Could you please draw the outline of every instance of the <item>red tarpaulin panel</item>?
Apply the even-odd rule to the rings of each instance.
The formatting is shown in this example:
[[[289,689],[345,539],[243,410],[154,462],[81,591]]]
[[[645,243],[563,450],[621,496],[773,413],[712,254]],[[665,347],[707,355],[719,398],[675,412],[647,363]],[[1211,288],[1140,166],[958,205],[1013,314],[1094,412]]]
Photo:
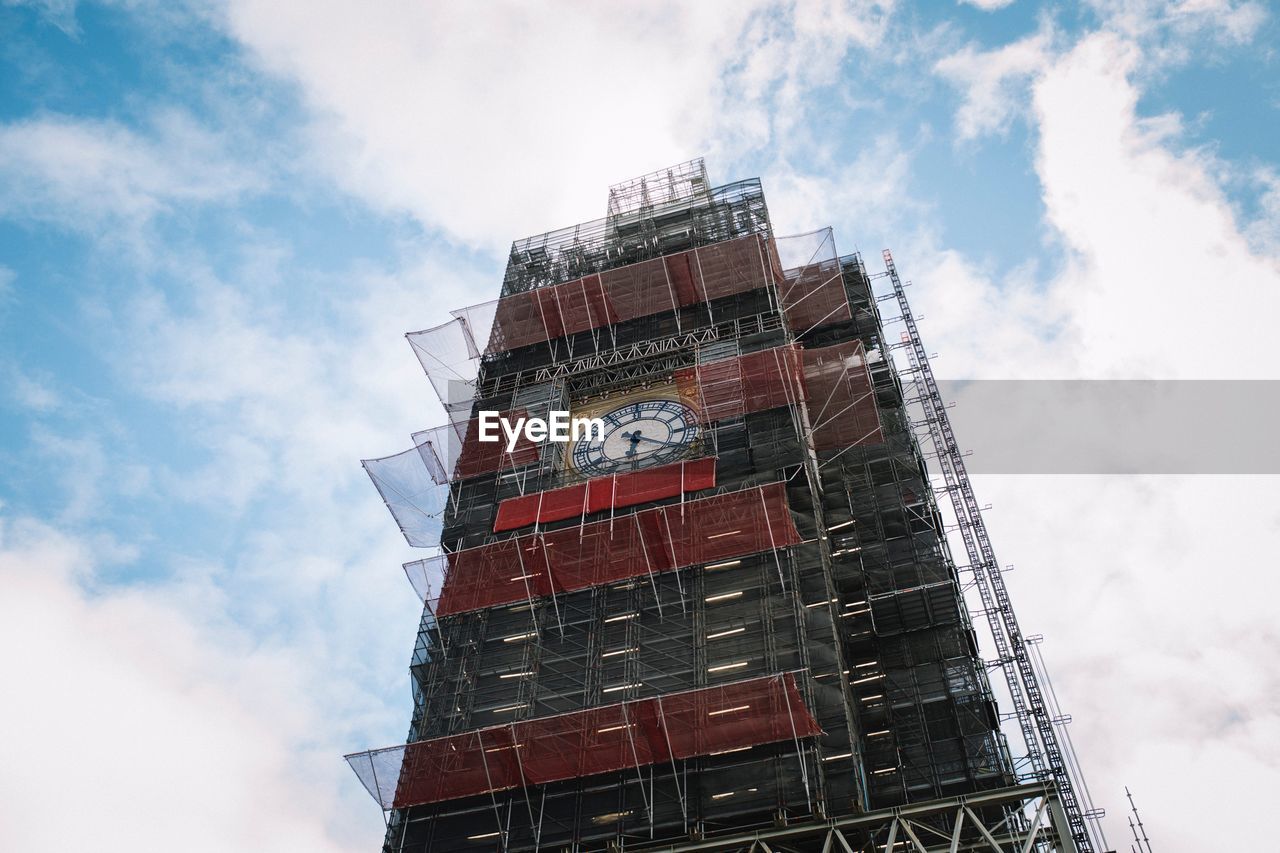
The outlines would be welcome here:
[[[613,312],[613,322],[630,320],[656,313],[674,310],[682,304],[670,283],[663,260],[659,258],[607,271],[600,274],[608,300]]]
[[[772,278],[776,282],[783,282],[785,277],[778,239],[774,237],[770,237],[766,244],[766,257]]]
[[[725,296],[762,288],[769,282],[761,235],[751,235],[587,276],[583,278],[504,297],[498,303],[487,353],[501,352]]]
[[[731,358],[677,370],[674,375],[678,391],[687,404],[695,409],[703,423],[734,417],[798,402],[804,398],[800,351],[792,344]]]
[[[762,239],[758,234],[722,242],[693,250],[691,259],[694,272],[699,280],[698,291],[704,302],[764,286],[767,280],[766,267]]]
[[[621,518],[590,523],[551,532],[522,536],[492,544],[450,553],[441,595],[435,611],[438,617],[545,596],[557,592],[578,590],[652,573],[736,557],[800,543],[801,539],[789,512],[784,483],[777,483],[643,511]]]
[[[870,375],[861,340],[852,341],[818,349],[803,351],[803,368],[808,397],[809,416],[815,450],[827,450],[880,443],[884,440]]]
[[[799,335],[813,328],[851,319],[851,314],[838,260],[830,260],[811,264],[788,271],[779,285],[780,299],[788,325],[795,334]]]
[[[663,259],[665,272],[675,294],[677,305],[684,306],[695,304],[702,300],[700,289],[695,280],[692,262],[691,253],[686,252],[667,256]]]
[[[596,478],[570,486],[505,500],[500,503],[494,525],[495,533],[534,524],[562,520],[609,509],[626,507],[714,487],[715,483],[715,458],[706,458]]]
[[[823,733],[801,697],[793,675],[789,673],[643,699],[408,744],[392,806],[401,808],[691,758],[720,751],[814,736]]]

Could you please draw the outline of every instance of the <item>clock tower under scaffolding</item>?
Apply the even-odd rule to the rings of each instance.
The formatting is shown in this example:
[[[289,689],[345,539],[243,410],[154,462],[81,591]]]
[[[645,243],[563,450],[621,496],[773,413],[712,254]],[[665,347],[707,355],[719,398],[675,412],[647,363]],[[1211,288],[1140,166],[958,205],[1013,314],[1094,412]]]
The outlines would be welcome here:
[[[1041,691],[1042,663],[1017,626],[897,272],[887,252],[878,295],[860,255],[838,255],[830,229],[786,238],[773,233],[759,179],[712,187],[700,159],[611,187],[606,218],[514,242],[498,300],[453,311],[451,322],[407,336],[447,412],[447,424],[418,433],[407,452],[363,463],[409,543],[431,551],[404,568],[425,606],[411,668],[414,708],[406,744],[351,754],[347,759],[388,816],[385,851],[526,850],[1103,850],[1100,827],[1060,731],[1062,716]],[[603,420],[606,432],[568,441],[478,441],[479,412],[498,412],[510,420],[564,413]],[[887,339],[881,304],[895,305],[902,339]],[[947,545],[948,526],[963,540],[969,561],[958,566]],[[982,622],[974,628],[964,588],[980,597]]]

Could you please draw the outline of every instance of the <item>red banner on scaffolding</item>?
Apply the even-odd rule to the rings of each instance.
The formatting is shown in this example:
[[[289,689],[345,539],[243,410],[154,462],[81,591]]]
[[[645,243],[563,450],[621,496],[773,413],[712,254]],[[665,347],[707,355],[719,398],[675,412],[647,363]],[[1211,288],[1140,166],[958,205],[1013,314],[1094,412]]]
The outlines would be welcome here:
[[[764,245],[760,235],[752,235],[638,263],[563,283],[506,296],[499,301],[487,352],[502,352],[621,322],[764,287],[767,283]]]
[[[815,450],[827,450],[880,443],[884,440],[875,396],[862,342],[858,339],[840,344],[803,351],[803,368],[808,397],[809,419]]]
[[[642,511],[627,516],[544,533],[523,536],[447,554],[448,565],[436,611],[438,617],[570,591],[579,590],[624,579],[750,554],[796,544],[802,541],[789,512],[784,483],[778,483]]]
[[[726,750],[815,736],[823,732],[801,697],[793,674],[788,673],[712,687],[637,700],[412,743],[407,746],[392,807],[399,808],[670,762]]]
[[[674,375],[678,391],[687,404],[696,410],[704,423],[797,403],[805,398],[805,388],[800,367],[800,349],[792,344],[740,356],[724,359],[677,370]]]
[[[715,487],[715,458],[706,458],[671,464],[645,470],[621,473],[597,478],[569,486],[504,500],[499,505],[494,524],[494,532],[516,529],[529,525],[567,519],[611,509],[627,507]]]
[[[851,313],[838,260],[826,260],[787,271],[779,284],[780,300],[788,325],[797,336],[815,328],[851,319]]]

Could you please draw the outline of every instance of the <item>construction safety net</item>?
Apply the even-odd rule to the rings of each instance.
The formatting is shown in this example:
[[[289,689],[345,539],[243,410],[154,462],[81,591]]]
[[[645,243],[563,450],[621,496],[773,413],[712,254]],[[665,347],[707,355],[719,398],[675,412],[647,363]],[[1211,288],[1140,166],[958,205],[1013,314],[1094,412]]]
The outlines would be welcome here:
[[[595,478],[569,486],[508,499],[499,504],[494,524],[495,532],[515,529],[537,523],[547,523],[681,495],[715,486],[715,458],[705,458],[656,467],[651,469],[621,473]]]
[[[439,544],[439,518],[447,506],[448,489],[437,481],[426,466],[419,449],[415,447],[394,455],[377,459],[363,460],[362,464],[409,544],[415,547],[428,547]]]
[[[442,561],[438,558],[443,552],[436,548],[437,555],[407,562],[402,565],[402,569],[418,597],[422,601],[434,600],[433,590],[439,590],[442,579],[439,573],[442,568]]]
[[[433,481],[440,484],[516,467],[538,461],[540,448],[522,432],[517,437],[513,447],[508,450],[508,439],[500,427],[490,426],[490,436],[497,440],[481,441],[479,418],[472,418],[418,432],[412,436]],[[498,412],[498,417],[513,425],[530,415],[525,409]]]
[[[574,280],[506,296],[499,301],[485,353],[494,354],[571,335],[760,288],[768,283],[763,236],[754,234],[582,277]]]
[[[787,673],[723,685],[669,694],[524,721],[347,756],[348,761],[366,787],[384,809],[407,807],[659,764],[758,745],[821,735],[822,731],[799,692],[794,675]]]
[[[879,443],[883,441],[878,409],[862,342],[856,339],[841,344],[803,351],[803,367],[808,397],[809,417],[814,447],[819,451]]]
[[[463,421],[470,415],[478,373],[480,356],[489,336],[497,303],[497,299],[452,312],[453,320],[433,328],[406,334],[407,339],[433,387],[451,422]]]
[[[789,326],[798,338],[817,327],[851,319],[850,309],[832,229],[825,228],[811,233],[777,238],[773,245],[777,266],[774,273],[778,286],[780,303]]]
[[[800,543],[801,539],[789,512],[784,483],[777,483],[638,512],[625,517],[589,523],[554,531],[521,536],[444,555],[443,587],[435,611],[438,617],[582,589],[639,576],[755,553]]]

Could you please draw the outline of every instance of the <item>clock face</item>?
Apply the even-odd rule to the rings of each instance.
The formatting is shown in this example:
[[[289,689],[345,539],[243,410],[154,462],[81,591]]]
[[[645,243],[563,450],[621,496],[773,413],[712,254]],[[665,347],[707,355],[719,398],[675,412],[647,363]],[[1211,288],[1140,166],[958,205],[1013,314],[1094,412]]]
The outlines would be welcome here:
[[[598,415],[605,423],[604,440],[584,438],[571,446],[571,461],[577,470],[590,476],[617,473],[676,461],[689,453],[698,437],[699,429],[695,413],[681,402],[670,399],[647,399],[624,403]]]

